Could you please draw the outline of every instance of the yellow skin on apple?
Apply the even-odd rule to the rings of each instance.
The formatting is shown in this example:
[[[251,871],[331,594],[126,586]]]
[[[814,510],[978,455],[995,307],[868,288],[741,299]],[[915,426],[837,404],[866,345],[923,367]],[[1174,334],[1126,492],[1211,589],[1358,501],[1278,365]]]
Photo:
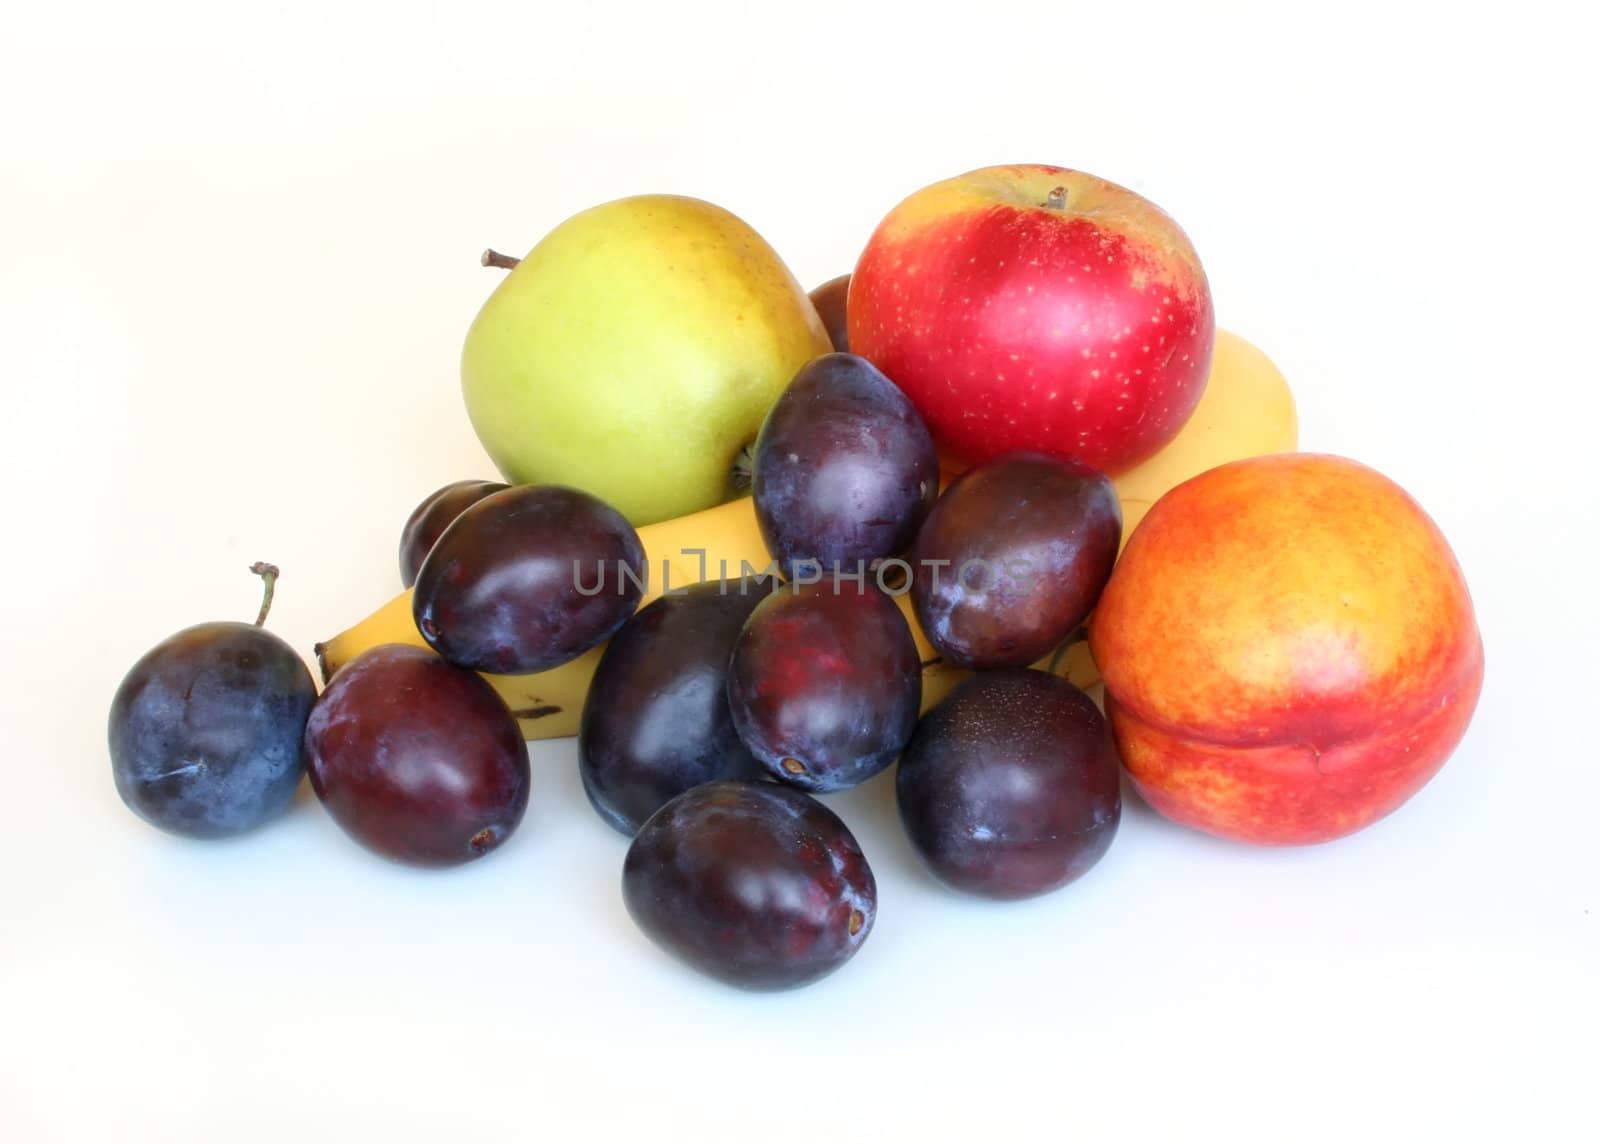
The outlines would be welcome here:
[[[505,277],[469,329],[462,357],[463,391],[472,425],[496,466],[512,484],[553,483],[580,487],[613,505],[638,526],[706,509],[733,495],[730,475],[742,447],[753,441],[770,406],[802,365],[832,346],[806,293],[770,246],[742,220],[715,205],[681,196],[647,195],[616,200],[581,213],[558,226]]]

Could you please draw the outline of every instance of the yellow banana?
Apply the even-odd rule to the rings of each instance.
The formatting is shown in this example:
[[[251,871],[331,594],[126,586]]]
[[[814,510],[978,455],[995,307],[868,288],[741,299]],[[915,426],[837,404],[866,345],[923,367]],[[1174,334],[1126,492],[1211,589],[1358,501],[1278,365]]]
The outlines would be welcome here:
[[[1286,382],[1267,357],[1241,338],[1218,329],[1216,349],[1207,388],[1197,411],[1175,440],[1149,461],[1113,480],[1123,504],[1125,537],[1163,491],[1215,465],[1247,456],[1294,450],[1297,439],[1294,403]],[[706,578],[732,577],[766,568],[770,559],[748,496],[689,515],[638,528],[650,576],[642,603]],[[588,687],[603,649],[596,648],[555,669],[524,676],[485,675],[517,716],[526,739],[545,739],[575,734]],[[410,590],[399,594],[356,625],[315,648],[324,679],[361,652],[385,642],[427,646],[414,624]],[[909,593],[896,598],[908,620],[923,663],[923,705],[926,710],[970,673],[941,661],[912,615]],[[1086,688],[1099,680],[1086,643],[1078,642],[1054,663],[1041,663]]]

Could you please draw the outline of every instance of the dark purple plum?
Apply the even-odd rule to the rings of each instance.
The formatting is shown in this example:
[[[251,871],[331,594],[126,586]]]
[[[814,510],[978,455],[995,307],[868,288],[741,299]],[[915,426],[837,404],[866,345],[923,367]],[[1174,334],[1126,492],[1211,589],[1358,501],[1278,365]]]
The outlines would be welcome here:
[[[802,368],[770,410],[755,444],[752,497],[765,543],[786,576],[792,576],[802,562],[815,561],[822,570],[854,571],[860,563],[897,555],[909,546],[938,494],[939,473],[937,453],[930,434],[909,399],[871,363],[854,355],[834,353],[820,356]]]
[[[529,674],[561,665],[608,639],[636,611],[646,574],[645,558],[637,533],[620,513],[585,491],[549,485],[513,487],[493,494],[468,507],[445,529],[419,570],[413,598],[414,619],[422,636],[442,657],[457,665],[495,674]]]
[[[831,973],[856,953],[870,932],[876,912],[876,882],[862,851],[846,825],[829,809],[801,792],[770,783],[720,781],[695,787],[671,800],[643,825],[627,853],[622,880],[625,905],[636,924],[659,946],[704,973],[744,989],[777,990],[809,984]]]
[[[915,726],[921,699],[920,660],[910,629],[898,606],[868,579],[864,585],[830,577],[816,583],[785,586],[763,600],[751,614],[735,644],[729,670],[728,693],[733,720],[741,738],[774,778],[808,791],[827,792],[857,785],[888,767],[906,744]]]
[[[913,607],[923,631],[945,660],[963,667],[980,669],[1029,665],[1065,641],[1089,615],[1112,571],[1121,537],[1121,507],[1109,478],[1080,464],[1039,455],[1013,453],[961,474],[944,492],[922,526],[911,551]]]
[[[400,572],[403,585],[409,588],[414,584],[421,564],[447,526],[468,507],[487,496],[510,487],[503,483],[475,480],[463,480],[446,485],[432,493],[417,506],[408,519],[402,532],[399,549]]]
[[[479,858],[504,842],[520,823],[527,806],[532,779],[525,745],[511,710],[484,679],[417,646],[390,644],[368,649],[337,671],[312,711],[304,736],[312,788],[336,822],[353,838],[380,855],[409,864],[436,867],[454,866]]]
[[[1119,766],[1102,714],[1083,692],[1063,679],[1041,671],[1016,668],[983,672],[965,681],[922,719],[896,770],[896,792],[901,820],[913,845],[936,877],[954,889],[1003,900],[1031,896],[1064,887],[1096,864],[1111,845],[1121,817]]]
[[[748,615],[772,589],[772,582],[752,579],[710,581],[653,601],[630,619],[608,643],[589,687],[578,735],[579,768],[585,790],[594,808],[609,825],[630,836],[668,800],[695,786],[718,779],[759,777],[765,772],[737,735],[727,700],[728,667],[733,645]]]
[[[139,659],[122,680],[110,707],[108,738],[115,786],[126,805],[148,823],[176,835],[206,839],[232,836],[254,828],[285,810],[304,773],[303,734],[317,691],[306,664],[288,643],[264,628],[278,569],[260,562],[251,568],[265,580],[264,599],[255,624],[217,621],[190,627],[161,642]]]
[[[822,321],[835,350],[841,352],[848,352],[849,348],[846,319],[848,290],[851,276],[846,274],[827,281],[810,292],[810,298]]]

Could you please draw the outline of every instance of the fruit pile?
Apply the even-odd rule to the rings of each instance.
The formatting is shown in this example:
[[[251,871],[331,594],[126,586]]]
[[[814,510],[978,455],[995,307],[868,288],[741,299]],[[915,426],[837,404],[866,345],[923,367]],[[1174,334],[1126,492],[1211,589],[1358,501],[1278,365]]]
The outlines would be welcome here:
[[[785,988],[816,980],[850,959],[872,930],[878,893],[866,853],[843,821],[814,796],[864,783],[891,767],[904,832],[932,875],[953,889],[1003,900],[1060,890],[1096,865],[1119,829],[1122,775],[1161,814],[1221,836],[1259,844],[1316,843],[1358,830],[1398,807],[1437,771],[1464,733],[1482,684],[1483,654],[1466,585],[1445,539],[1416,502],[1378,472],[1341,457],[1299,454],[1289,387],[1264,354],[1214,325],[1210,288],[1192,246],[1170,217],[1129,189],[1060,167],[984,168],[915,192],[882,220],[853,271],[807,296],[761,237],[729,213],[695,199],[641,195],[570,218],[520,261],[491,253],[485,263],[510,270],[468,332],[461,372],[471,422],[507,482],[458,481],[422,501],[400,535],[401,595],[316,650],[326,684],[320,694],[299,654],[263,628],[278,570],[256,564],[267,591],[256,624],[208,623],[171,636],[132,667],[112,702],[109,745],[118,792],[138,815],[174,833],[209,839],[245,831],[284,810],[303,774],[340,827],[375,852],[406,863],[447,867],[487,855],[517,830],[530,796],[526,739],[576,734],[582,785],[600,819],[631,839],[621,881],[628,913],[660,946],[707,973],[746,988]],[[1104,710],[1083,690],[1104,682]]]

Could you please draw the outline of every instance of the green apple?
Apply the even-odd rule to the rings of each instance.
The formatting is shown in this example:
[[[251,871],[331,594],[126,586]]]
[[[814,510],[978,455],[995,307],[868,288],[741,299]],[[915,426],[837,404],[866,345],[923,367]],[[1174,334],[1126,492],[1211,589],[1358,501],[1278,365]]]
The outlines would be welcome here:
[[[731,472],[742,449],[753,441],[769,408],[800,367],[832,346],[812,303],[773,249],[741,219],[712,204],[686,197],[647,194],[599,205],[562,223],[519,262],[485,303],[468,332],[462,359],[463,392],[474,429],[499,470],[514,484],[558,482],[601,496],[639,526],[710,507],[732,496]]]

